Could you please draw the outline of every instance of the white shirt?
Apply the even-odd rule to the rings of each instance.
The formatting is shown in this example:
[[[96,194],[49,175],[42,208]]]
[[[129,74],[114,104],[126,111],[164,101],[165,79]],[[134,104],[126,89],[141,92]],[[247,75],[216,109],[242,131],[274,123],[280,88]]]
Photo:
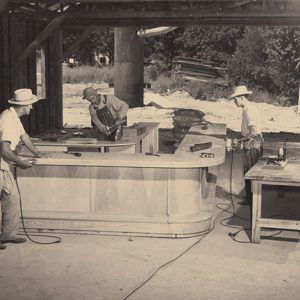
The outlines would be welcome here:
[[[249,102],[244,106],[243,111],[241,127],[241,132],[243,136],[245,136],[250,133],[250,132],[249,126],[256,126],[257,132],[259,134],[261,134],[262,130],[262,120],[261,115],[259,111],[256,107],[256,106]]]
[[[16,148],[16,147],[20,141],[22,136],[25,132],[24,128],[14,108],[10,106],[10,108],[2,112],[0,116],[0,142],[4,142],[5,141],[10,142],[10,148],[13,152]],[[9,162],[2,157],[0,157],[0,169],[3,170],[10,170],[9,163]]]

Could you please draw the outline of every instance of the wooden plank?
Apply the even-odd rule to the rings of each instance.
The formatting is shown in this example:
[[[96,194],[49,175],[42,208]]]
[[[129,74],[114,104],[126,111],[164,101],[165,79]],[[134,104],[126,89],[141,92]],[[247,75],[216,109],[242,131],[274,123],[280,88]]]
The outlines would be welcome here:
[[[32,51],[38,47],[41,43],[47,39],[50,35],[62,22],[65,19],[66,15],[67,14],[61,14],[50,22],[38,36],[32,41],[16,59],[19,63],[20,62],[28,57]]]
[[[258,218],[257,221],[257,226],[264,228],[274,228],[283,229],[296,230],[300,230],[300,220],[290,220],[280,219]]]
[[[34,94],[37,94],[37,69],[36,52],[32,52],[32,54],[28,56],[27,65],[27,78],[28,88],[31,88]],[[36,126],[36,116],[37,114],[35,109],[35,105],[33,105],[33,109],[30,114],[28,120],[29,118],[29,132],[33,132],[35,130]],[[33,22],[28,22],[26,23],[27,29],[27,41],[33,39],[35,35],[35,23]]]
[[[48,42],[49,47],[48,52],[48,60],[47,71],[48,85],[47,96],[49,111],[49,127],[46,129],[61,129],[63,126],[63,107],[62,100],[63,102],[62,79],[62,66],[60,62],[62,53],[62,34],[61,29],[51,35]]]
[[[261,196],[262,188],[262,184],[258,182],[254,181],[252,181],[253,202],[252,205],[252,234],[251,239],[253,243],[260,243],[260,236],[261,228],[258,226],[257,221],[261,216],[261,212],[262,194]]]
[[[69,48],[70,49],[67,49],[65,53],[63,53],[60,61],[61,63],[71,55],[72,51],[82,43],[89,35],[92,31],[96,29],[94,26],[89,26],[89,27],[84,30],[84,31],[76,40]]]

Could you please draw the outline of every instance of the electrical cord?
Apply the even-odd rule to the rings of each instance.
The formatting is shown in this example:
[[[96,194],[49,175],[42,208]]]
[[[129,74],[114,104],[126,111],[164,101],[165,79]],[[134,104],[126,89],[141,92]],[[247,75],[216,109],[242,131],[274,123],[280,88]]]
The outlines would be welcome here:
[[[168,261],[161,265],[152,272],[153,273],[137,287],[124,297],[122,300],[126,300],[135,293],[153,278],[160,270],[179,259],[180,258],[189,251],[195,246],[199,243],[211,232],[215,229],[215,228],[217,217],[223,212],[219,212],[214,219],[212,225],[209,230],[201,235],[199,239],[187,248],[174,258]]]
[[[219,221],[219,224],[225,227],[231,228],[238,229],[237,231],[233,232],[229,232],[228,235],[233,241],[240,243],[252,243],[249,241],[244,241],[238,240],[235,238],[240,232],[245,231],[251,231],[252,229],[253,228],[242,227],[225,224],[223,222],[233,218],[236,218],[247,221],[250,221],[250,219],[242,217],[236,214],[233,199],[232,185],[233,177],[233,151],[231,151],[230,175],[230,204],[226,203],[220,203],[216,205],[217,208],[223,212],[226,212],[232,215]],[[281,233],[282,231],[283,230],[273,229],[269,229],[270,231],[277,230],[279,231],[271,235],[267,236],[268,238],[273,237]],[[227,209],[222,208],[218,205],[222,205],[220,204],[224,204],[230,207],[232,207],[232,212]]]
[[[30,237],[29,235],[25,226],[24,218],[23,213],[23,208],[21,195],[19,186],[18,182],[17,171],[17,166],[16,166],[14,171],[14,175],[18,192],[19,196],[20,203],[20,207],[21,219],[24,232],[27,238],[32,242],[38,244],[47,245],[52,244],[59,243],[63,240],[61,238],[57,236],[49,235],[31,234],[31,235]],[[33,239],[32,240],[31,236],[40,236],[38,237],[54,238],[55,240],[51,242],[40,242]]]

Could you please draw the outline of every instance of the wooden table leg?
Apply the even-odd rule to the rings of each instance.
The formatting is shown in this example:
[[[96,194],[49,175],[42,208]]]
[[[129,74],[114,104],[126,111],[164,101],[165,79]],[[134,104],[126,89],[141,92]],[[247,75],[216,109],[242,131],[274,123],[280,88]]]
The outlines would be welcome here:
[[[260,238],[261,230],[260,226],[257,221],[257,220],[261,218],[261,208],[262,194],[261,196],[262,190],[262,185],[261,183],[256,181],[252,181],[253,200],[252,209],[252,232],[251,241],[254,243],[260,243]]]

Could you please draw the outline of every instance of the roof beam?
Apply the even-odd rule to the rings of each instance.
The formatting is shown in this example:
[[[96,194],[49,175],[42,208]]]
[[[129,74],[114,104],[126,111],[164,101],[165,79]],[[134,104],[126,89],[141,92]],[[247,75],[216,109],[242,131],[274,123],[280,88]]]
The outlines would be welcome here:
[[[51,33],[60,26],[60,25],[65,18],[66,16],[65,14],[61,14],[50,22],[44,29],[24,50],[16,59],[19,63],[20,62],[26,59],[32,52],[34,50],[47,38],[48,38]]]
[[[84,31],[76,40],[63,54],[61,58],[61,62],[62,62],[71,55],[72,51],[84,41],[92,31],[96,29],[96,27],[92,25],[90,26],[84,30]]]

